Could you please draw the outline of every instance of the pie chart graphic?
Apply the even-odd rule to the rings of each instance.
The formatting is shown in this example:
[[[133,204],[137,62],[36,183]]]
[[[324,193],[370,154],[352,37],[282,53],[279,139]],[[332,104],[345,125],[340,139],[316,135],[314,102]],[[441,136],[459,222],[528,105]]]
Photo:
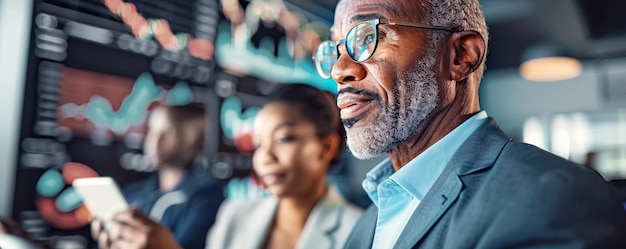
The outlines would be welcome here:
[[[97,172],[88,166],[80,163],[72,162],[67,162],[61,169],[53,168],[49,169],[41,175],[37,182],[36,187],[37,196],[35,202],[38,212],[45,221],[55,228],[66,230],[71,230],[80,228],[88,224],[91,219],[91,215],[78,194],[71,185],[75,179],[87,177],[95,177],[99,176]]]

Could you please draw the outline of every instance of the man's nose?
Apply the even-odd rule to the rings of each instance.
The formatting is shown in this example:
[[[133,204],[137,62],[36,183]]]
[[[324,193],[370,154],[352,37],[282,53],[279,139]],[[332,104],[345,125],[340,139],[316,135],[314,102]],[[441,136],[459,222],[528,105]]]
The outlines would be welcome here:
[[[331,77],[339,84],[350,83],[348,82],[361,80],[366,76],[366,71],[362,64],[354,61],[349,56],[345,47],[345,43],[339,45],[338,49],[339,51],[339,55],[335,64],[331,70]]]

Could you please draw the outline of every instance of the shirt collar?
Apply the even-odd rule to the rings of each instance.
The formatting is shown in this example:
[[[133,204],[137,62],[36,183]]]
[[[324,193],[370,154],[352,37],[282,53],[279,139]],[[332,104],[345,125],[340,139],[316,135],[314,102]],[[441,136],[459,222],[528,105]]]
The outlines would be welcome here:
[[[378,185],[389,178],[394,181],[415,198],[420,200],[425,196],[448,163],[456,151],[467,138],[479,127],[485,122],[488,116],[485,111],[481,111],[464,122],[404,166],[395,173],[393,167],[388,158],[384,160],[367,173],[362,185],[364,189],[374,204],[378,205]]]
[[[391,176],[395,172],[389,158],[386,158],[373,168],[366,174],[365,178],[362,183],[363,188],[370,198],[375,205],[378,206],[378,185]]]

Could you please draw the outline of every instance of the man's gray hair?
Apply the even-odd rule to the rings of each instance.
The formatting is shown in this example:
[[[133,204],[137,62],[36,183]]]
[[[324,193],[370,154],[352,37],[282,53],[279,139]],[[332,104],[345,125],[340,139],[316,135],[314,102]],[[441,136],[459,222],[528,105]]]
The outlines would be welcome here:
[[[488,30],[480,4],[478,0],[428,0],[424,3],[425,15],[425,21],[431,25],[453,28],[459,28],[462,30],[473,30],[478,32],[484,39],[487,48],[489,35]],[[435,35],[439,32],[433,32],[434,40],[438,42],[435,44],[441,44],[442,35]],[[484,66],[482,66],[477,70],[478,81],[482,76]],[[484,65],[487,58],[483,58],[482,64]]]

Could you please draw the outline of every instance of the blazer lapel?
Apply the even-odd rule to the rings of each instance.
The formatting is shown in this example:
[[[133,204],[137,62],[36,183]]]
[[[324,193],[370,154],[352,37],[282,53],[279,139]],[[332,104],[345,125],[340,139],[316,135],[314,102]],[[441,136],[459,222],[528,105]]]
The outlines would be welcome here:
[[[342,207],[345,205],[345,201],[341,196],[337,189],[330,186],[328,192],[322,201],[318,202],[306,222],[303,232],[296,248],[301,249],[333,248],[337,248],[337,242],[334,233],[339,227],[339,223],[343,211]]]
[[[455,153],[450,161],[410,218],[394,247],[395,248],[411,248],[415,246],[451,206],[455,202],[462,190],[463,184],[460,177],[482,170],[491,166],[505,145],[510,140],[497,126],[492,118],[488,118],[487,122],[476,130],[461,146]]]
[[[349,249],[367,249],[372,248],[373,240],[375,233],[377,218],[377,214],[378,210],[375,204],[371,204],[363,213],[360,218],[355,225],[346,242],[344,248]]]
[[[241,229],[240,234],[246,234],[246,239],[239,239],[235,242],[239,245],[231,247],[233,248],[261,248],[266,238],[272,222],[274,218],[278,203],[277,199],[273,196],[270,196],[260,202],[258,206],[250,210],[245,219],[246,224],[240,227]]]
[[[394,248],[411,248],[416,244],[455,201],[462,189],[462,183],[448,166],[442,173],[431,189],[421,202],[414,213],[413,213],[395,245]]]

